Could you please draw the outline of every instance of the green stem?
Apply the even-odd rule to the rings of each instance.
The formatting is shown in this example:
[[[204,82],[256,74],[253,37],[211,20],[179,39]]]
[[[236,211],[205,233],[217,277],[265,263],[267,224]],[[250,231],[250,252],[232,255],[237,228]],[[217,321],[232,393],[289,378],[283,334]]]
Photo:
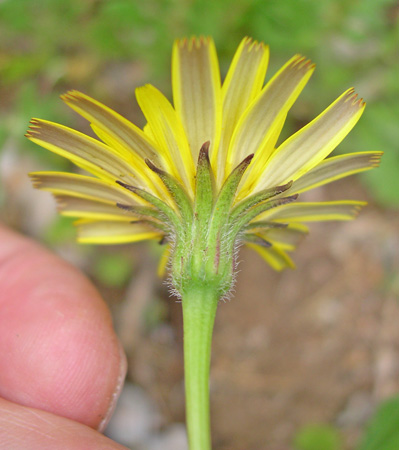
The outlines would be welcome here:
[[[185,291],[182,299],[184,330],[184,359],[186,403],[186,422],[190,450],[211,450],[209,398],[209,376],[211,353],[211,345],[213,328],[217,305],[219,299],[216,291],[202,286]]]

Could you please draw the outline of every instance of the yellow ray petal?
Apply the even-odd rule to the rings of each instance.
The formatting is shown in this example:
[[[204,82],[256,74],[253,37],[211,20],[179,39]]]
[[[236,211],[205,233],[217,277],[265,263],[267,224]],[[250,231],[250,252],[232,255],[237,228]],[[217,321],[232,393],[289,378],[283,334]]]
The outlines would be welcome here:
[[[172,61],[172,83],[174,104],[177,112],[181,118],[188,140],[194,162],[198,159],[199,150],[205,142],[210,141],[210,155],[213,149],[217,148],[220,137],[221,121],[221,90],[219,69],[215,47],[212,38],[176,40],[173,48]]]
[[[321,221],[339,220],[340,221],[351,220],[356,217],[360,210],[366,203],[366,202],[346,200],[348,201],[314,202],[297,202],[283,205],[269,210],[259,216],[258,220],[273,220],[281,222],[298,222]]]
[[[149,127],[148,122],[143,128],[144,133],[151,139],[154,141],[155,141],[155,137],[150,126]]]
[[[97,130],[101,130],[109,136],[115,142],[126,151],[137,157],[138,156],[142,159],[149,158],[156,163],[158,162],[158,149],[154,148],[153,144],[143,131],[119,114],[97,101],[84,94],[77,91],[70,91],[60,97],[65,101],[65,103],[94,125]]]
[[[343,94],[315,119],[284,142],[273,154],[267,163],[266,167],[259,179],[255,192],[278,184],[282,184],[290,180],[294,181],[314,167],[329,155],[332,150],[343,140],[359,119],[365,107],[365,103],[358,99],[353,89],[349,89]]]
[[[351,175],[372,169],[379,166],[382,152],[359,152],[328,158],[319,164],[301,177],[295,182],[289,190],[284,193],[285,196],[288,193],[300,193]]]
[[[134,164],[137,161],[143,161],[143,159],[137,155],[126,149],[121,143],[105,130],[92,123],[91,122],[90,126],[95,134],[96,134],[98,138],[111,148],[113,152],[117,154],[122,158]]]
[[[167,192],[162,184],[160,184],[158,178],[148,167],[142,157],[129,150],[129,151],[122,145],[120,141],[115,138],[106,131],[91,123],[91,127],[97,136],[112,149],[114,153],[118,154],[121,158],[127,161],[129,165],[135,168],[135,172],[140,173],[140,177],[144,185],[151,187],[152,191],[157,192],[161,195],[167,194]]]
[[[128,243],[153,239],[160,239],[163,235],[161,234],[150,230],[139,222],[135,223],[117,222],[108,221],[104,222],[100,221],[96,221],[80,220],[75,223],[78,233],[78,242],[88,244],[115,244]]]
[[[284,228],[274,228],[267,230],[263,233],[256,233],[268,241],[278,245],[282,250],[291,251],[297,246],[308,232],[308,227],[300,223],[290,223],[288,227]]]
[[[111,183],[118,179],[133,184],[137,183],[139,176],[129,164],[118,155],[113,152],[111,148],[93,138],[61,125],[46,121],[37,119],[32,119],[30,128],[27,133],[27,137],[32,141],[45,148],[70,160],[78,166]]]
[[[167,267],[171,253],[172,249],[171,244],[167,245],[160,259],[158,266],[157,273],[160,278],[164,277],[166,272]]]
[[[295,265],[290,257],[286,253],[285,251],[281,249],[278,245],[273,245],[268,248],[263,247],[259,245],[251,243],[247,243],[246,245],[256,251],[274,270],[279,271],[288,268],[294,269]]]
[[[167,171],[171,173],[186,186],[188,192],[193,193],[195,178],[195,167],[183,126],[175,110],[163,94],[150,84],[136,89],[136,96],[138,103],[146,118],[152,134],[157,142],[159,147],[163,149]]]
[[[259,163],[263,167],[273,149],[274,145],[270,145],[270,137],[275,136],[273,132],[276,127],[281,128],[281,122],[313,73],[314,67],[311,62],[300,55],[296,55],[284,65],[276,75],[268,82],[263,90],[247,109],[240,120],[233,135],[227,158],[227,173],[251,153],[255,153],[255,157],[247,173],[253,172]]]
[[[131,204],[141,204],[145,203],[142,199],[126,189],[120,188],[118,184],[105,181],[92,177],[68,173],[58,172],[34,172],[29,174],[33,183],[33,187],[43,190],[49,191],[55,194],[63,194],[92,200],[109,201],[113,203],[117,202]]]
[[[224,172],[229,144],[235,128],[241,116],[249,104],[259,93],[263,85],[269,58],[269,48],[263,44],[246,37],[241,42],[235,54],[222,87],[223,108],[222,119],[222,132],[219,147],[212,155],[212,164],[216,169],[217,180],[219,185],[223,182],[225,176]]]
[[[121,209],[116,206],[116,203],[97,201],[63,195],[55,195],[59,211],[62,215],[70,217],[94,219],[105,221],[109,220],[118,221],[125,221],[129,222],[133,220],[137,220],[137,216],[127,211]]]
[[[157,178],[148,168],[145,163],[145,158],[148,158],[160,166],[162,165],[159,157],[160,149],[155,148],[154,142],[142,130],[119,114],[99,102],[80,92],[73,90],[61,96],[62,100],[70,107],[90,122],[93,130],[101,140],[107,144],[114,152],[123,158],[140,173],[144,184],[150,186],[153,191],[164,195],[166,191]]]
[[[260,155],[263,151],[257,153],[253,159],[250,166],[246,172],[243,176],[235,199],[235,203],[238,203],[253,192],[259,173],[264,170],[265,165],[266,166],[267,162],[261,162],[261,158],[257,158],[256,155]],[[270,132],[270,133],[267,139],[267,146],[269,150],[275,149],[275,146],[285,122],[286,116],[285,114],[278,119],[278,121]],[[267,152],[265,150],[265,155]]]

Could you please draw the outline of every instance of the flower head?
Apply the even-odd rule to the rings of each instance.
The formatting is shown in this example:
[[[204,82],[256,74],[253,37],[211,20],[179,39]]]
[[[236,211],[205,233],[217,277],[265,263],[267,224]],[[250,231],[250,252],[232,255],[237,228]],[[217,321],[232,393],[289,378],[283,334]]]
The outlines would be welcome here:
[[[31,173],[35,187],[50,191],[55,195],[61,214],[78,218],[78,240],[84,243],[121,243],[152,239],[166,243],[171,254],[173,284],[178,291],[184,290],[184,279],[198,276],[199,280],[214,278],[224,291],[228,291],[234,271],[234,253],[238,243],[244,243],[256,250],[276,270],[294,266],[288,254],[307,230],[304,222],[352,219],[364,203],[359,201],[305,202],[296,201],[298,194],[349,175],[370,169],[378,165],[381,152],[360,152],[327,158],[354,126],[362,114],[365,104],[350,88],[314,120],[278,146],[277,141],[288,112],[312,74],[315,65],[301,55],[295,55],[264,85],[269,55],[268,46],[245,37],[237,50],[223,83],[221,83],[216,51],[211,38],[193,38],[176,41],[173,49],[172,66],[173,104],[151,84],[136,89],[136,99],[148,123],[142,130],[112,110],[80,92],[72,91],[62,96],[66,104],[88,120],[98,140],[61,125],[38,119],[32,119],[27,136],[32,141],[70,160],[90,175],[50,172]]]

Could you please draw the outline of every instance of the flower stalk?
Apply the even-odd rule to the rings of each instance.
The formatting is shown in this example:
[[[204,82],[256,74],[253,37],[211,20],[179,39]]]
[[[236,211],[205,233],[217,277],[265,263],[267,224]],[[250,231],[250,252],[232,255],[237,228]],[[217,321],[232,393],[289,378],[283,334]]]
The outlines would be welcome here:
[[[214,289],[206,287],[206,282],[201,286],[197,286],[187,290],[182,296],[184,339],[184,362],[186,406],[186,423],[190,450],[211,450],[210,416],[209,409],[209,377],[211,354],[211,347],[213,328],[217,306],[219,299]]]
[[[207,141],[201,148],[198,159],[194,213],[192,222],[185,222],[186,228],[184,233],[176,235],[171,267],[173,287],[182,299],[184,335],[184,358],[186,405],[186,421],[190,450],[209,450],[211,446],[209,402],[209,377],[212,335],[217,305],[220,299],[229,293],[234,279],[234,256],[236,241],[229,236],[231,231],[230,212],[239,183],[252,158],[248,157],[237,167],[227,179],[217,197],[213,188],[213,174],[208,156],[209,145]]]

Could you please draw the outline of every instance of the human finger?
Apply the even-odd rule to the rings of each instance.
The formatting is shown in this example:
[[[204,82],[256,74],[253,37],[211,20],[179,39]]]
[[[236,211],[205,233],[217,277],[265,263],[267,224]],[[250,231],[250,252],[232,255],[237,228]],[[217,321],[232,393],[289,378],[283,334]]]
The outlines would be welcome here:
[[[125,447],[112,441],[93,429],[87,426],[63,417],[57,416],[44,411],[22,406],[0,398],[0,449],[9,450],[92,450],[127,450]]]
[[[78,421],[91,427],[103,429],[109,418],[122,386],[126,368],[126,360],[113,329],[109,311],[99,294],[86,277],[73,267],[36,243],[0,225],[0,397],[18,404],[40,409]]]

